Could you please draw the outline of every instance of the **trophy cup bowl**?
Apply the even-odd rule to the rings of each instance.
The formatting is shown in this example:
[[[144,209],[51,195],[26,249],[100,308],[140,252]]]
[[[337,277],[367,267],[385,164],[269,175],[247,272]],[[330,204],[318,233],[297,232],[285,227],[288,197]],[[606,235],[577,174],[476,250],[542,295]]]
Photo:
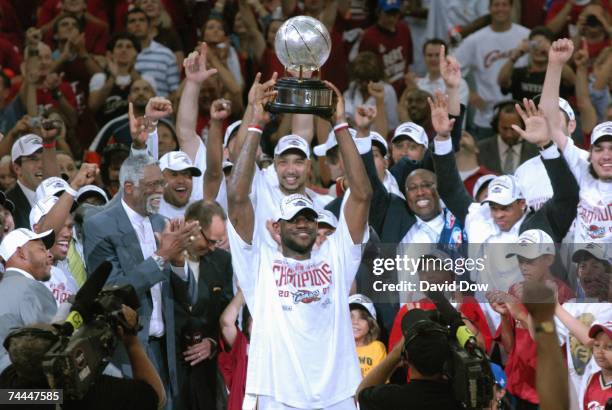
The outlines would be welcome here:
[[[297,16],[288,20],[278,29],[275,39],[275,47],[276,55],[287,71],[293,71],[299,73],[299,77],[285,77],[278,80],[275,87],[278,93],[276,99],[268,107],[268,111],[276,113],[294,113],[313,114],[328,117],[333,113],[333,93],[321,80],[310,78],[303,78],[301,73],[316,71],[327,61],[331,51],[331,38],[326,28],[320,21],[308,16]]]

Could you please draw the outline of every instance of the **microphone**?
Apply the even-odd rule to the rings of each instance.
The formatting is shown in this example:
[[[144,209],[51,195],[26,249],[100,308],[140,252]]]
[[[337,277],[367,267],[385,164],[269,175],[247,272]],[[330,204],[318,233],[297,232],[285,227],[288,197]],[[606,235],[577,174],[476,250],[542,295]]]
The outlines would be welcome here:
[[[100,264],[89,278],[85,282],[81,288],[76,294],[74,298],[74,302],[67,317],[65,322],[62,326],[62,333],[69,335],[86,323],[93,319],[93,313],[92,308],[96,297],[103,288],[112,270],[112,262],[105,261]]]
[[[477,346],[477,341],[475,336],[469,328],[465,324],[460,314],[444,296],[442,292],[428,292],[427,296],[435,305],[440,314],[441,318],[449,325],[453,334],[455,334],[458,341],[461,346],[469,350],[474,350]]]

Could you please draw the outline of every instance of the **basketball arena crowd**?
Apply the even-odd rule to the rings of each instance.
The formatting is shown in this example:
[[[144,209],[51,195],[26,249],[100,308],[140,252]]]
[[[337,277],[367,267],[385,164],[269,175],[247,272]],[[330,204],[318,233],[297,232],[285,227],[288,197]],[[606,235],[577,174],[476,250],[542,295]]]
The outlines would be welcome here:
[[[612,81],[612,3],[605,0],[0,0],[0,407],[20,409],[84,409],[269,410],[427,409],[612,410]],[[289,78],[296,84],[320,84],[332,101],[322,110],[275,109],[284,97],[279,81]],[[306,50],[308,69],[287,64],[287,56]]]

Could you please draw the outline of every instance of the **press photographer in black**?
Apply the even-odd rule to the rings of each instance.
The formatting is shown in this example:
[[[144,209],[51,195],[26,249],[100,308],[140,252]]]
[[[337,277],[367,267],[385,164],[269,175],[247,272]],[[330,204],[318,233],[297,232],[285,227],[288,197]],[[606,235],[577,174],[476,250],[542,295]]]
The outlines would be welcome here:
[[[449,381],[444,375],[443,368],[451,353],[448,341],[448,332],[444,327],[430,319],[430,315],[425,311],[418,309],[411,309],[402,320],[402,328],[403,338],[382,362],[368,373],[359,386],[356,394],[361,410],[453,410],[462,408],[454,399],[451,385]],[[404,385],[385,384],[396,368],[407,364],[410,374],[410,382]]]
[[[71,400],[65,397],[61,409],[115,410],[119,409],[132,410],[153,410],[163,407],[167,398],[160,378],[148,357],[135,332],[126,331],[120,325],[117,329],[117,335],[126,348],[133,371],[133,379],[124,379],[101,375],[81,400]],[[0,389],[49,389],[42,364],[46,352],[58,341],[57,328],[46,324],[37,324],[12,331],[4,342],[12,363],[0,376]],[[124,318],[132,330],[138,326],[138,317],[136,311],[123,304],[122,310]],[[55,409],[55,405],[23,405],[6,405],[3,409],[13,408],[17,410],[36,409]]]

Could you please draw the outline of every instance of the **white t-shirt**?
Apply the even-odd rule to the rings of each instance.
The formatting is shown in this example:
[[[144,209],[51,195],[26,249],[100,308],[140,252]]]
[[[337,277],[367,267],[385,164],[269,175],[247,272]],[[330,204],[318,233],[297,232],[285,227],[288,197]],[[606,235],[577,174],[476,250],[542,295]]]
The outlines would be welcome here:
[[[419,89],[423,90],[427,92],[433,96],[436,90],[441,90],[444,94],[446,91],[446,86],[442,77],[438,77],[436,80],[432,80],[428,74],[423,77],[419,77],[416,82]],[[460,84],[459,93],[460,103],[466,106],[468,105],[469,93],[469,88],[467,82],[462,78]]]
[[[49,280],[45,282],[42,282],[51,292],[55,300],[58,307],[63,303],[65,303],[70,296],[76,294],[78,290],[78,285],[75,279],[68,273],[56,266],[51,266],[51,270],[50,272],[51,276]]]
[[[593,373],[600,370],[599,366],[595,362],[592,358],[592,349],[584,346],[575,338],[557,317],[555,317],[556,327],[560,346],[565,345],[568,369],[571,404],[570,410],[578,410],[582,408],[580,404],[582,401],[581,387],[586,379]],[[594,321],[604,322],[612,319],[612,303],[580,303],[571,301],[563,304],[563,308],[574,317],[579,320],[584,324],[590,327]]]
[[[246,396],[260,395],[269,396],[286,405],[301,408],[326,408],[353,396],[361,379],[348,306],[348,295],[361,259],[361,243],[353,244],[344,215],[344,207],[350,191],[345,196],[337,229],[319,249],[312,252],[310,259],[301,261],[283,256],[276,246],[271,246],[255,233],[252,245],[245,243],[228,221],[228,231],[233,267],[254,320],[250,346],[246,386]],[[364,228],[363,244],[368,241],[368,230]]]
[[[466,25],[472,22],[477,18],[489,13],[489,0],[430,0],[427,24],[426,38],[435,38],[448,39],[448,30],[458,25]]]
[[[574,145],[573,141],[569,138],[563,154],[580,188],[574,240],[575,243],[588,243],[592,242],[605,243],[612,243],[612,183],[607,183],[597,179],[593,178],[589,171],[589,162],[581,157],[581,151]]]
[[[162,197],[158,214],[159,214],[169,219],[180,218],[184,217],[186,209],[190,204],[190,202],[182,207],[178,208],[165,201],[166,200]]]
[[[455,56],[460,63],[464,72],[473,71],[477,93],[487,104],[485,111],[477,110],[475,114],[474,121],[477,126],[489,128],[493,113],[493,108],[496,103],[508,99],[501,92],[497,79],[499,72],[510,56],[512,51],[518,46],[523,39],[527,38],[530,32],[527,28],[513,23],[511,28],[504,32],[494,32],[489,25],[483,28],[466,38],[454,52]],[[515,63],[515,67],[526,66],[528,56],[524,56]]]

